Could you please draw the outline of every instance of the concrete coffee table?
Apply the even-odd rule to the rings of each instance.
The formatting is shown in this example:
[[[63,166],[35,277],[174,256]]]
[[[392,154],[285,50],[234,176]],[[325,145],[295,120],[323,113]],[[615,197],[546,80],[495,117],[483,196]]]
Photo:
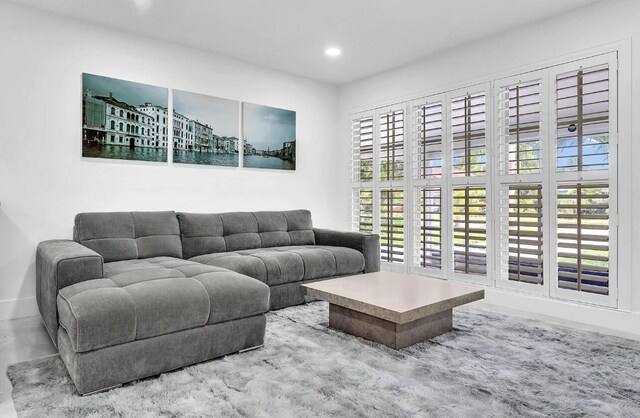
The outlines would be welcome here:
[[[447,281],[399,273],[377,272],[316,282],[303,285],[308,295],[329,302],[329,325],[350,334],[381,343],[394,349],[400,349],[452,330],[452,308],[484,298],[484,290],[479,288]]]

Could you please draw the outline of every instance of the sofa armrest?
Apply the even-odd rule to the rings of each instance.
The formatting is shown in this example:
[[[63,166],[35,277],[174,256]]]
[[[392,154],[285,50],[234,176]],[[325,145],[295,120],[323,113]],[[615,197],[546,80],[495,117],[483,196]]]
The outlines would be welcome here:
[[[361,252],[364,256],[365,260],[365,273],[376,272],[380,270],[380,239],[379,235],[375,234],[355,232],[347,232],[324,229],[314,228],[315,239],[317,245],[341,246],[351,248]]]
[[[38,245],[36,255],[36,297],[39,309],[46,328],[54,343],[57,347],[58,316],[57,311],[57,296],[60,289],[79,282],[103,277],[103,257],[96,252],[78,243],[68,240],[53,240],[42,242]]]

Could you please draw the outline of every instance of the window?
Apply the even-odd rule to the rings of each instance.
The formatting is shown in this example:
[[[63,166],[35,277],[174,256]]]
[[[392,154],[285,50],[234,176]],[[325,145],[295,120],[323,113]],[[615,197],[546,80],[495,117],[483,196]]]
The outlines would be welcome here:
[[[380,192],[380,220],[381,260],[392,263],[401,263],[404,259],[404,194],[402,189],[382,189]]]
[[[352,225],[355,230],[380,234],[382,261],[389,265],[396,264],[401,268],[405,257],[404,232],[405,224],[404,183],[404,148],[405,109],[399,106],[388,108],[383,111],[359,115],[353,118],[351,123],[352,157],[351,177],[352,185]]]
[[[453,191],[453,239],[454,271],[466,274],[476,274],[485,275],[487,271],[487,238],[486,189],[478,187],[455,187]]]
[[[353,128],[352,135],[352,142],[353,146],[352,153],[353,181],[357,181],[367,182],[373,180],[373,117],[367,117],[362,119],[354,120],[352,124]]]
[[[402,180],[404,172],[404,113],[401,109],[380,115],[380,181]]]
[[[611,306],[617,306],[616,248],[617,228],[611,226],[612,214],[617,214],[616,199],[609,199],[616,189],[617,165],[616,146],[609,146],[617,142],[617,100],[609,100],[617,91],[617,58],[615,54],[609,54],[562,65],[549,70],[554,83],[553,124],[555,136],[554,158],[557,168],[551,173],[550,190],[554,200],[553,205],[555,222],[551,229],[553,244],[551,273],[553,278],[551,296]]]
[[[605,64],[560,74],[556,77],[557,143],[557,171],[607,170],[609,166],[608,156],[609,152],[609,66]]]
[[[545,264],[544,232],[548,217],[544,212],[543,192],[545,181],[545,172],[550,171],[543,165],[549,161],[544,158],[544,152],[548,149],[549,138],[544,138],[545,129],[544,124],[549,123],[548,110],[543,104],[547,87],[548,71],[542,70],[523,75],[501,79],[496,82],[498,164],[497,177],[498,208],[499,212],[497,221],[496,244],[498,248],[496,286],[539,294],[548,293],[548,285],[545,281]]]
[[[115,121],[112,120],[110,123],[111,130],[115,130]]]
[[[483,92],[453,98],[451,102],[452,157],[453,176],[482,176],[486,174],[486,99]]]
[[[504,190],[507,210],[503,213],[501,236],[501,262],[502,276],[511,281],[543,285],[543,224],[542,201],[542,188],[541,184],[526,185],[510,185]]]
[[[441,189],[434,187],[432,188],[419,188],[418,193],[418,197],[420,205],[419,216],[419,240],[417,248],[418,252],[417,257],[417,263],[422,267],[427,267],[440,269],[442,265],[442,210]]]
[[[608,184],[580,184],[558,185],[557,199],[558,223],[557,227],[558,249],[558,286],[565,289],[602,294],[608,294],[609,288],[609,191]]]
[[[412,200],[414,217],[412,237],[413,243],[413,268],[428,269],[431,274],[439,275],[445,261],[443,251],[445,244],[443,240],[443,228],[445,220],[442,212],[445,207],[442,189],[446,190],[444,172],[444,156],[443,141],[446,135],[445,98],[441,95],[437,95],[414,101],[411,105],[411,143],[412,179],[414,184]]]
[[[351,127],[352,151],[352,226],[356,230],[381,234],[382,268],[474,282],[555,298],[578,301],[613,307],[617,307],[617,200],[609,197],[617,195],[617,52],[586,58],[375,109],[353,116]]]
[[[540,79],[503,86],[498,97],[500,111],[499,115],[500,137],[500,174],[524,174],[541,173],[541,140],[540,136],[541,124],[541,84]]]
[[[442,149],[443,127],[443,122],[442,118],[443,114],[441,102],[421,104],[416,108],[418,119],[415,125],[418,129],[418,151],[417,149],[418,160],[416,165],[418,172],[416,177],[422,179],[433,178],[438,178],[442,177],[442,163],[443,153]]]

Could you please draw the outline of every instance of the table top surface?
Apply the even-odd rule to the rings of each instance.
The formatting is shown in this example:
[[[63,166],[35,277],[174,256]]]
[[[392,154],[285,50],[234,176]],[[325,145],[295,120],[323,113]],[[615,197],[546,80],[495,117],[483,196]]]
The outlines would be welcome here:
[[[320,281],[302,285],[310,296],[325,300],[331,303],[397,323],[404,323],[419,319],[457,306],[484,298],[484,290],[481,288],[449,281],[399,273],[385,272],[376,272]]]

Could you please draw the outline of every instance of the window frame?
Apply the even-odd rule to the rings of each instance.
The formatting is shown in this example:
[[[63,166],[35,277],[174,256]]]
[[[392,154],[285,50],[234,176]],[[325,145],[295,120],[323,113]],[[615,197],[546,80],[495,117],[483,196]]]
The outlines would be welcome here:
[[[558,284],[558,274],[557,270],[558,256],[558,235],[557,218],[551,225],[551,230],[549,236],[552,250],[549,252],[551,269],[550,276],[551,281],[550,292],[550,297],[557,299],[585,303],[614,308],[618,308],[618,293],[619,289],[618,280],[618,201],[619,197],[618,188],[618,141],[619,137],[618,120],[618,53],[612,52],[569,62],[549,68],[548,82],[549,86],[553,86],[554,96],[549,101],[549,106],[555,108],[556,101],[555,92],[555,84],[556,76],[576,69],[580,67],[591,67],[608,63],[609,76],[609,170],[574,171],[576,172],[550,170],[549,175],[550,184],[555,187],[549,187],[550,201],[550,207],[555,209],[557,205],[557,186],[562,185],[598,183],[607,183],[609,187],[609,295],[601,295],[560,288]],[[551,149],[551,157],[553,162],[557,161],[557,116],[554,112],[550,112],[549,124],[550,128],[550,137],[553,142]]]
[[[448,96],[443,93],[416,99],[409,102],[410,144],[409,153],[410,169],[409,188],[410,192],[404,195],[410,199],[410,203],[407,208],[410,212],[409,219],[413,222],[408,230],[412,232],[409,240],[412,250],[409,262],[409,272],[441,278],[446,278],[450,258],[449,245],[449,235],[447,231],[450,221],[450,215],[447,209],[450,201],[448,190],[450,174],[449,151],[447,144],[449,125],[447,117],[449,106],[447,102]],[[420,240],[420,212],[417,208],[420,203],[420,191],[424,188],[440,188],[441,229],[441,268],[422,267],[419,262]],[[441,114],[442,132],[441,136],[442,172],[441,177],[420,178],[419,170],[420,154],[420,128],[414,122],[419,116],[419,107],[436,103],[441,103]]]
[[[408,95],[394,106],[406,106],[405,120],[404,189],[405,211],[405,252],[404,269],[393,265],[395,270],[435,277],[471,282],[505,290],[536,294],[546,298],[629,310],[634,300],[631,294],[640,295],[632,286],[631,273],[632,235],[631,228],[618,231],[619,217],[631,225],[631,195],[619,195],[618,190],[631,194],[631,180],[629,176],[618,177],[618,160],[625,164],[624,170],[628,173],[634,156],[640,152],[631,146],[631,95],[629,91],[620,91],[619,77],[626,83],[631,83],[630,44],[628,40],[544,61],[537,64],[523,66],[518,69],[493,76],[485,83],[469,83],[470,87],[437,90],[421,95]],[[557,172],[555,109],[555,74],[572,71],[578,62],[602,64],[605,59],[611,62],[609,66],[610,93],[609,102],[615,104],[615,111],[610,111],[609,141],[610,151],[608,176],[605,180],[610,187],[610,195],[615,197],[610,203],[610,277],[608,297],[587,294],[557,288],[557,235],[555,213],[558,182],[570,182],[572,172]],[[443,132],[443,174],[441,179],[417,179],[414,174],[417,153],[414,149],[414,104],[438,97],[442,98],[444,129],[449,129],[451,123],[446,107],[450,107],[450,99],[457,93],[474,89],[480,85],[490,85],[485,91],[487,107],[486,146],[487,173],[484,177],[487,191],[488,240],[487,279],[463,277],[446,273],[450,263],[446,259],[450,252],[450,217],[453,186],[457,184],[472,186],[476,184],[465,177],[453,178],[447,171],[450,154],[448,143],[448,133]],[[503,285],[505,281],[499,279],[499,244],[500,205],[496,203],[500,195],[502,183],[534,183],[535,176],[543,186],[543,239],[544,251],[550,255],[544,258],[544,291],[534,292]],[[541,124],[541,155],[542,161],[540,173],[518,174],[503,179],[492,160],[499,158],[498,115],[498,86],[508,79],[526,79],[537,73],[542,74],[541,81],[541,112],[546,112],[546,119]],[[416,232],[419,218],[419,187],[439,187],[441,192],[442,216],[442,269],[422,268],[414,260],[419,247],[419,237]],[[603,181],[596,171],[577,172],[579,181]],[[390,107],[380,103],[372,112],[384,111]],[[626,119],[620,126],[618,122],[621,112]],[[617,149],[620,145],[626,150],[618,156]],[[625,277],[619,279],[618,272],[624,273]],[[378,198],[380,193],[376,190],[374,197]],[[382,265],[382,269],[389,270],[387,266]],[[376,207],[374,215],[380,210]]]
[[[495,156],[501,161],[504,156],[504,145],[501,138],[502,133],[498,114],[500,110],[500,93],[502,88],[521,83],[536,80],[540,80],[540,171],[536,173],[503,174],[498,168],[494,177],[494,187],[497,192],[498,210],[494,218],[495,222],[494,235],[500,248],[495,255],[495,278],[494,283],[497,288],[508,289],[535,295],[549,296],[551,267],[549,262],[543,262],[543,284],[539,286],[526,283],[513,281],[504,276],[501,270],[502,261],[501,257],[505,243],[503,234],[505,205],[504,198],[505,190],[508,194],[509,186],[522,184],[531,185],[542,184],[542,206],[543,260],[547,260],[544,255],[552,248],[549,244],[550,230],[550,225],[553,221],[550,205],[550,193],[548,185],[548,179],[552,160],[550,156],[553,146],[550,142],[549,126],[550,120],[550,100],[545,98],[550,96],[548,68],[498,79],[493,82],[493,98],[495,105],[494,117],[496,118],[495,128],[493,132],[493,141],[499,154]]]
[[[448,168],[447,172],[448,182],[446,191],[447,199],[446,213],[449,215],[447,227],[448,240],[446,250],[449,255],[447,263],[446,277],[465,282],[490,286],[493,282],[494,262],[495,254],[493,226],[494,201],[492,184],[490,180],[493,176],[494,145],[492,140],[493,124],[493,111],[492,88],[491,81],[449,91],[445,95],[447,99],[447,124],[448,128],[445,143],[447,144]],[[453,189],[460,187],[484,187],[486,191],[486,275],[468,273],[468,274],[461,273],[454,271],[453,258],[454,245],[453,238]],[[485,99],[485,176],[467,176],[453,177],[453,140],[451,104],[453,99],[469,94],[475,94],[484,91]]]
[[[380,235],[381,217],[381,190],[391,189],[403,191],[404,224],[403,229],[404,254],[402,263],[392,263],[381,260],[381,270],[405,272],[407,261],[411,256],[411,245],[408,241],[408,232],[410,228],[409,218],[407,210],[408,200],[408,192],[407,183],[410,171],[409,152],[408,118],[407,103],[403,102],[397,104],[350,115],[349,124],[351,135],[351,162],[350,166],[351,212],[352,227],[355,231],[356,221],[360,216],[356,213],[360,198],[356,198],[356,190],[371,189],[373,193],[373,233]],[[380,177],[381,151],[380,116],[395,111],[403,111],[403,180],[388,180],[382,181]],[[373,117],[373,175],[371,181],[356,181],[354,162],[355,158],[355,137],[353,133],[353,121],[365,119]]]

